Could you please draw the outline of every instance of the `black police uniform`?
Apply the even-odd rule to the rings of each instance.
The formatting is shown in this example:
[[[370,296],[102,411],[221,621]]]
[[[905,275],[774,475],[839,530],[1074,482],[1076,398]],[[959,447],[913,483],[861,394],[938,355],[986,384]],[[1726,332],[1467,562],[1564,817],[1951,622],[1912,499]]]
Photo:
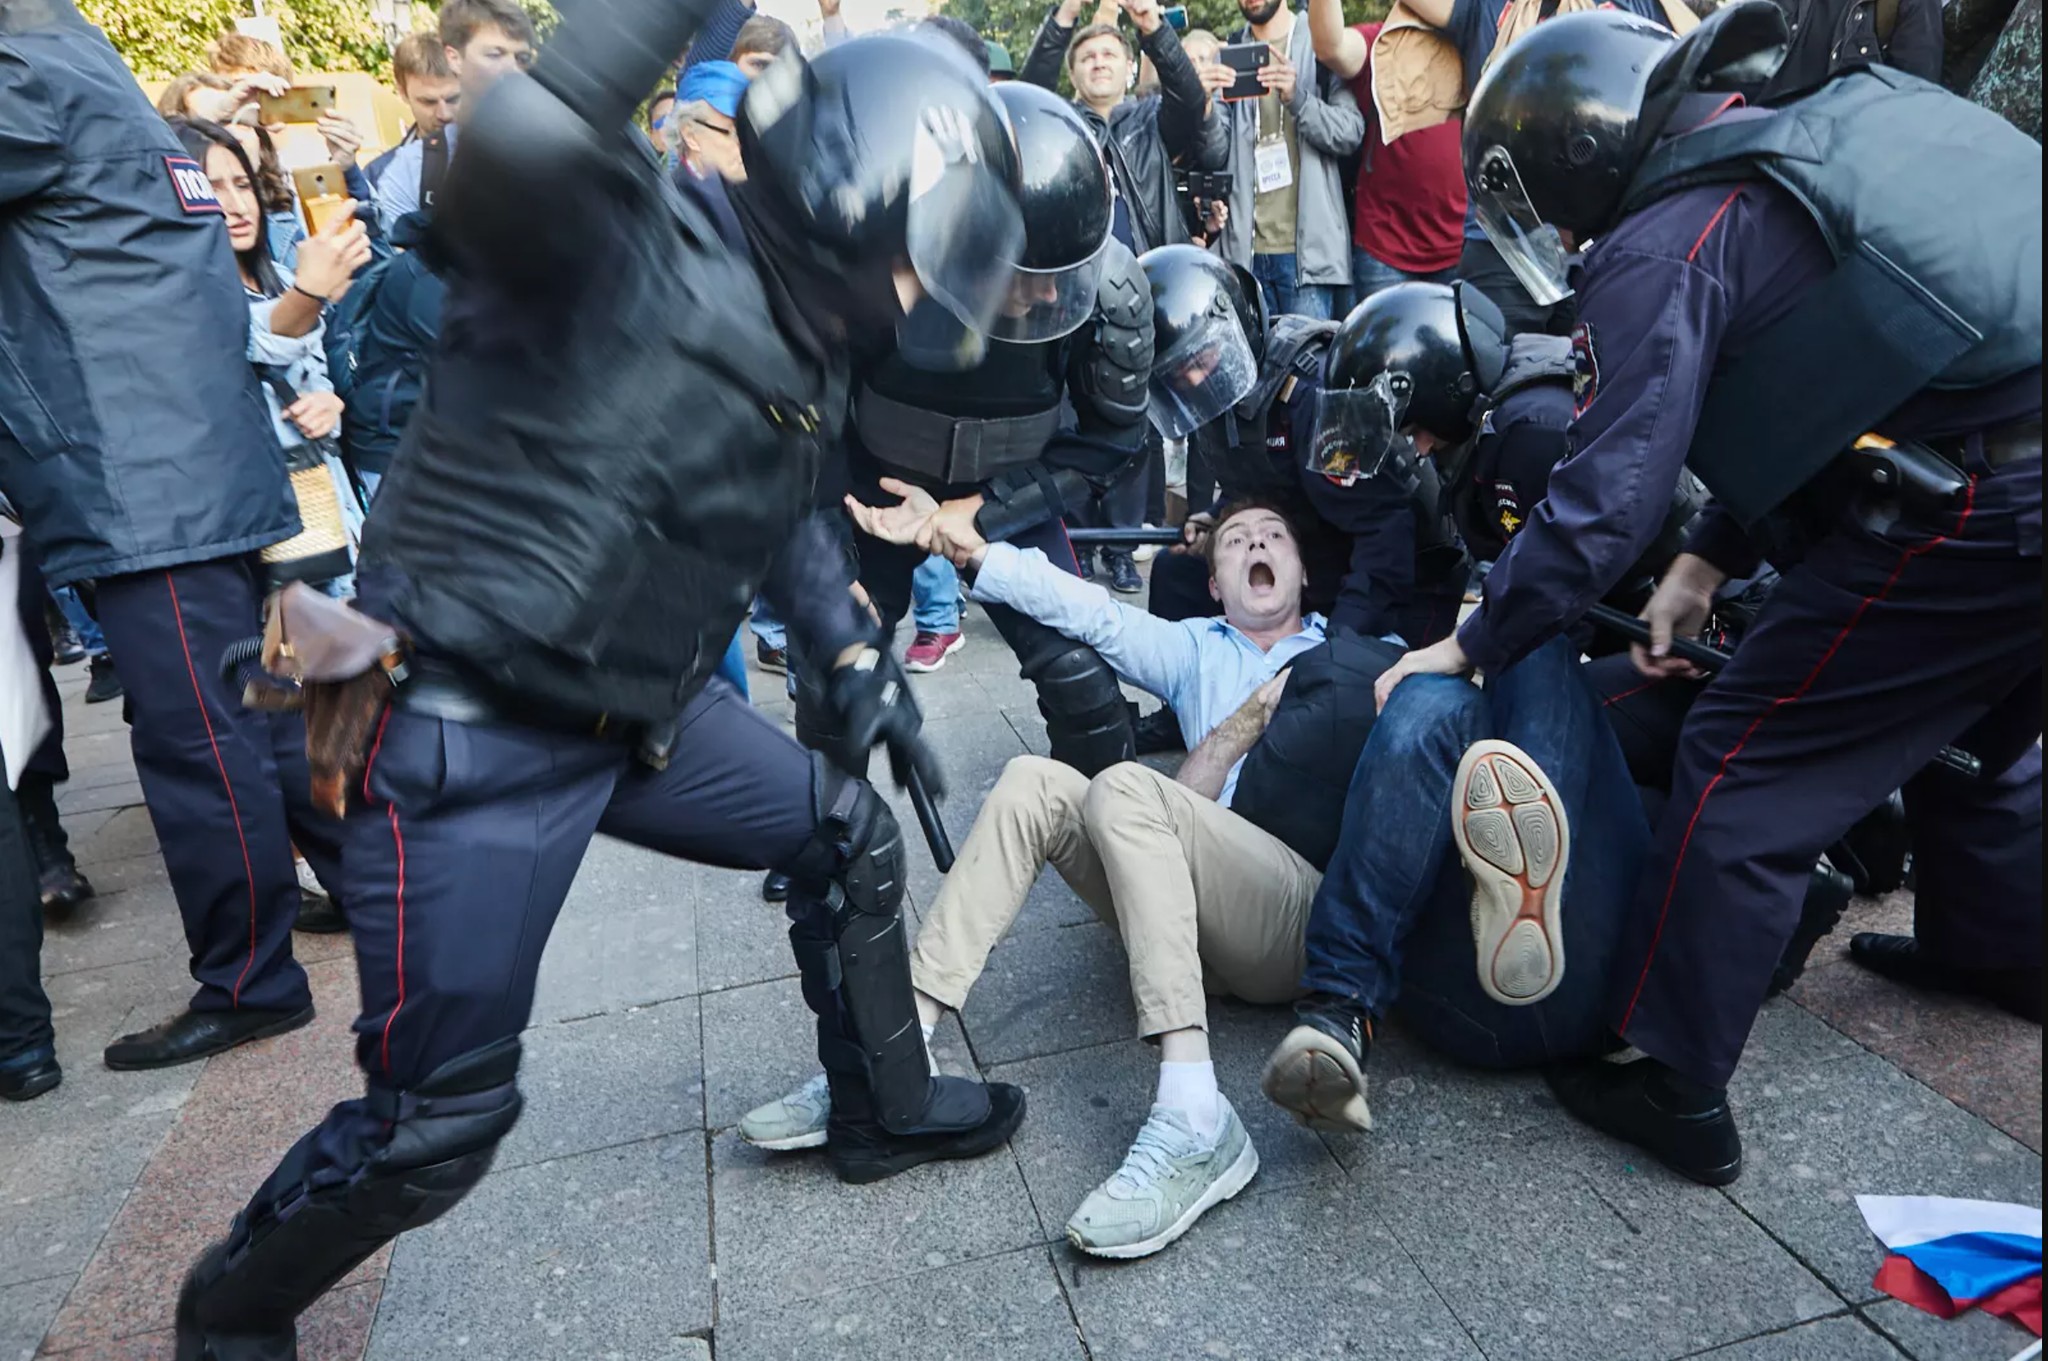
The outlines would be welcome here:
[[[1797,511],[1797,556],[1737,652],[1691,709],[1616,983],[1615,1020],[1625,1039],[1709,1092],[1726,1084],[1794,923],[1813,857],[1950,742],[1979,754],[1995,779],[2026,757],[2040,731],[2039,148],[1990,115],[1914,78],[1884,70],[1851,73],[1777,112],[1738,109],[1727,95],[1697,96],[1718,62],[1737,75],[1784,33],[1748,32],[1759,6],[1734,4],[1677,46],[1608,15],[1571,16],[1540,27],[1507,55],[1488,84],[1496,98],[1514,100],[1519,71],[1619,42],[1634,45],[1601,68],[1649,85],[1603,102],[1670,134],[1645,165],[1609,224],[1561,223],[1597,237],[1580,281],[1575,449],[1489,579],[1484,607],[1459,632],[1467,657],[1483,671],[1508,666],[1597,600],[1654,532],[1680,465],[1689,464],[1721,501],[1694,534],[1692,549],[1737,577],[1757,565],[1743,527]],[[1892,466],[1885,495],[1839,453],[1871,426],[1893,440],[1922,442],[1949,463]],[[1484,186],[1487,145],[1515,120],[1482,92],[1467,117],[1468,163]],[[1985,242],[1956,241],[1938,204],[1967,201]],[[1967,800],[1924,809],[1936,821],[1970,820],[1978,810]],[[1735,1176],[1734,1164],[1687,1169],[1708,1180]],[[1529,166],[1570,173],[1532,145]],[[1984,844],[1959,826],[1945,840]]]
[[[250,316],[211,188],[105,39],[65,0],[0,7],[0,337],[0,477],[52,582],[97,581],[96,610],[130,706],[135,764],[191,949],[195,1013],[250,1012],[226,1025],[309,1015],[310,991],[289,945],[300,896],[290,847],[295,843],[327,884],[338,882],[338,826],[309,803],[303,727],[296,717],[241,711],[214,676],[221,649],[259,627],[262,575],[253,553],[298,529],[284,461],[246,352]],[[145,1038],[140,1059],[173,1057]]]
[[[1000,1143],[1023,1113],[1019,1091],[928,1075],[901,927],[902,841],[884,799],[801,749],[712,675],[747,604],[764,586],[815,652],[877,641],[835,553],[806,516],[819,450],[844,399],[850,324],[889,324],[897,311],[887,269],[903,239],[875,241],[881,260],[833,249],[773,171],[803,161],[826,191],[853,182],[892,128],[905,147],[920,118],[972,140],[955,166],[1001,156],[1000,119],[977,78],[949,81],[923,47],[901,38],[872,38],[763,75],[741,126],[756,175],[725,239],[704,205],[677,196],[629,122],[634,103],[701,20],[703,7],[647,2],[580,6],[555,33],[533,76],[507,76],[470,115],[435,218],[452,277],[433,377],[365,526],[358,606],[411,638],[409,672],[376,725],[349,800],[345,886],[364,1002],[355,1029],[366,1094],[337,1106],[296,1144],[188,1280],[179,1308],[181,1353],[229,1361],[282,1354],[300,1310],[384,1242],[447,1211],[482,1177],[523,1106],[515,1078],[542,950],[590,838],[599,831],[709,865],[778,867],[792,876],[791,936],[832,1090],[829,1154],[845,1177],[873,1180],[934,1156],[966,1156]],[[901,687],[885,671],[834,674],[834,696],[885,710]],[[537,182],[554,186],[558,214],[519,213]],[[859,146],[868,161],[817,168],[833,147]]]

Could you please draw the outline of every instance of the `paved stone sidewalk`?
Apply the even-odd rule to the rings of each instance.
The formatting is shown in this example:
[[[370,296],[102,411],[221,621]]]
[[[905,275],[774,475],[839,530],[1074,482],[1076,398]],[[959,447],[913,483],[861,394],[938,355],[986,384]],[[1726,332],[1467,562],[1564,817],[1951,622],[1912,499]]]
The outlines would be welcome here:
[[[1286,1015],[1227,1003],[1213,1017],[1220,1074],[1263,1156],[1260,1178],[1164,1255],[1127,1265],[1081,1259],[1060,1238],[1065,1216],[1118,1161],[1149,1098],[1152,1058],[1135,1040],[1116,940],[1054,878],[1043,883],[961,1018],[938,1035],[943,1065],[1025,1085],[1031,1113],[1010,1148],[865,1188],[840,1187],[817,1156],[768,1157],[739,1144],[731,1128],[744,1110],[808,1075],[809,1029],[776,910],[759,901],[755,876],[690,867],[604,840],[593,846],[549,949],[523,1077],[529,1109],[488,1178],[458,1210],[365,1265],[304,1320],[308,1361],[441,1358],[781,1361],[785,1358],[1472,1358],[1593,1361],[1709,1355],[1729,1361],[2007,1359],[2029,1339],[2005,1323],[1976,1316],[1942,1324],[1870,1289],[1878,1254],[1852,1204],[1855,1192],[1936,1193],[2041,1203],[2040,1030],[1969,1006],[1910,998],[1838,960],[1839,936],[1795,994],[1764,1013],[1736,1088],[1750,1166],[1725,1193],[1691,1186],[1572,1126],[1533,1077],[1471,1074],[1442,1065],[1395,1029],[1374,1054],[1374,1134],[1327,1139],[1299,1130],[1261,1099],[1255,1076]],[[62,673],[74,774],[61,803],[100,900],[50,933],[44,956],[67,1081],[48,1098],[0,1111],[0,1357],[169,1358],[170,1304],[182,1269],[307,1123],[356,1086],[348,1031],[357,988],[345,940],[298,936],[321,1012],[315,1027],[183,1069],[115,1075],[98,1062],[105,1042],[175,1011],[188,988],[177,921],[114,705],[82,706],[83,668]],[[955,791],[947,805],[956,841],[1009,756],[1046,748],[1032,695],[984,618],[970,613],[968,647],[917,686]],[[1909,902],[1858,904],[1858,923],[1908,921]],[[911,877],[914,908],[929,902],[938,879],[920,850]],[[754,677],[761,706],[787,718],[778,678]]]

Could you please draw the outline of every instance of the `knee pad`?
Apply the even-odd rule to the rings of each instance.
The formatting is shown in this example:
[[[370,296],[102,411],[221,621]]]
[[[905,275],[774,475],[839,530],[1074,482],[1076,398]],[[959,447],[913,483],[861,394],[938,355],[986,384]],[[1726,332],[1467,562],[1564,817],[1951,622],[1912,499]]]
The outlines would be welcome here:
[[[316,1129],[295,1146],[236,1220],[226,1239],[209,1250],[189,1277],[179,1304],[180,1338],[259,1338],[289,1332],[298,1314],[377,1249],[404,1231],[426,1225],[456,1205],[487,1172],[499,1142],[517,1121],[523,1102],[516,1085],[521,1043],[511,1037],[448,1061],[410,1090],[372,1087],[364,1100],[365,1113],[390,1125],[389,1139],[354,1168],[312,1167]]]
[[[1053,757],[1091,776],[1117,763],[1136,759],[1136,746],[1132,718],[1114,674],[1092,647],[1073,645],[1024,669],[1036,687]]]
[[[819,1018],[819,1056],[832,1084],[835,1118],[872,1119],[897,1132],[918,1126],[929,1100],[929,1067],[911,985],[909,951],[900,910],[904,887],[904,851],[901,831],[886,801],[863,781],[853,780],[817,757],[813,775],[818,824],[812,839],[791,863],[790,937],[807,1003]]]

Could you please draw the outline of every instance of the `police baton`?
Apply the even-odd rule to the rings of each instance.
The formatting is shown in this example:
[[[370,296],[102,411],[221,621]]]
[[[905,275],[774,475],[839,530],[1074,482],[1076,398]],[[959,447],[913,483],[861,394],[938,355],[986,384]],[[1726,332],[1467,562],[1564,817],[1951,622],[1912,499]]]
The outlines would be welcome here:
[[[1119,548],[1146,545],[1168,546],[1183,543],[1183,533],[1179,528],[1129,527],[1130,528],[1071,528],[1066,531],[1067,537],[1074,546]]]
[[[924,781],[920,771],[913,762],[909,768],[904,786],[908,793],[915,813],[932,855],[935,865],[942,875],[951,872],[955,859],[954,849],[937,807]]]
[[[1595,624],[1646,646],[1651,643],[1650,629],[1645,621],[1605,604],[1595,604],[1587,611],[1586,618]],[[1673,638],[1669,648],[1670,654],[1704,671],[1717,671],[1727,664],[1732,655],[1696,640]],[[1932,763],[1943,766],[1967,778],[1976,778],[1982,775],[1982,761],[1974,755],[1953,746],[1944,746],[1935,755]]]

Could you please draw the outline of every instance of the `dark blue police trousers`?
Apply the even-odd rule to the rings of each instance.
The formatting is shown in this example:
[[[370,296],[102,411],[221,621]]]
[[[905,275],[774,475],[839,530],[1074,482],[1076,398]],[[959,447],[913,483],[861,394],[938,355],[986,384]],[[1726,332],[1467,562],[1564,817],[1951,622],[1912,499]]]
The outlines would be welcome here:
[[[96,587],[97,612],[131,709],[131,741],[136,769],[184,925],[197,990],[190,1003],[193,1010],[298,1009],[311,1003],[305,975],[291,954],[290,935],[301,897],[291,851],[294,842],[325,886],[339,884],[340,822],[312,806],[303,722],[297,716],[247,711],[219,674],[224,649],[261,632],[263,583],[254,557],[237,557],[103,579]]]
[[[40,980],[40,952],[43,938],[42,915],[35,865],[15,799],[5,780],[5,754],[0,752],[0,1068],[15,1062],[32,1062],[52,1052],[54,1041],[51,1007]]]
[[[1979,466],[1961,507],[1938,527],[1899,521],[1882,530],[1846,518],[1785,575],[1733,656],[1692,705],[1679,741],[1671,788],[1627,922],[1610,1003],[1617,1030],[1645,1053],[1710,1086],[1724,1085],[1733,1072],[1801,906],[1815,858],[1893,790],[1905,785],[1922,872],[1919,933],[1937,952],[1956,959],[2038,962],[2041,943],[2038,738],[2042,729],[2040,461],[2033,458],[1993,472]],[[1926,766],[1946,743],[1981,757],[1989,781],[1975,782]],[[2019,885],[2005,903],[1969,891],[1986,874]],[[2029,836],[2025,846],[1990,844],[2015,833]]]

